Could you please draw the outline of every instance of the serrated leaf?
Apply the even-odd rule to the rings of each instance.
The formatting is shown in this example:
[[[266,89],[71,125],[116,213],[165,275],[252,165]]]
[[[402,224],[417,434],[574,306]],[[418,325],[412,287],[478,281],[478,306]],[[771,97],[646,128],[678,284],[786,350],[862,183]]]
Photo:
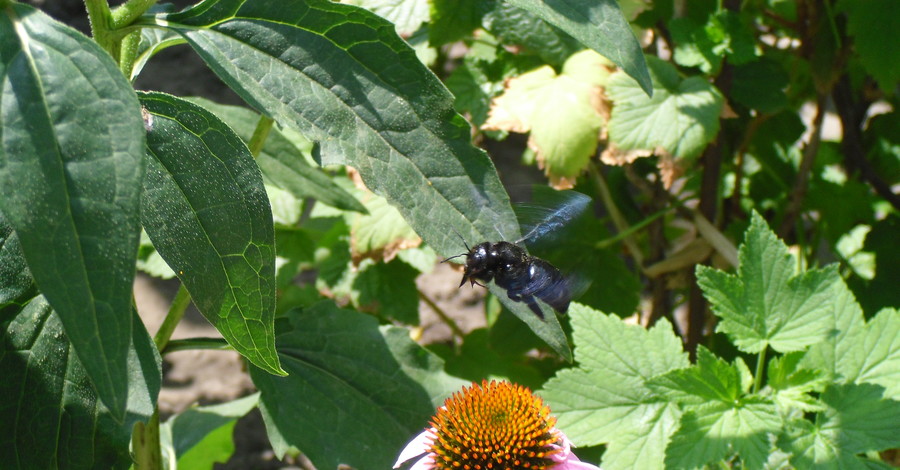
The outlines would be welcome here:
[[[177,30],[222,80],[254,108],[262,110],[285,127],[294,127],[319,144],[321,164],[348,164],[358,170],[366,186],[395,206],[424,241],[445,257],[458,253],[458,233],[468,240],[516,240],[520,238],[517,222],[496,171],[486,154],[472,145],[469,126],[452,108],[452,96],[418,59],[406,43],[396,35],[391,24],[364,10],[324,0],[286,3],[214,0],[180,13],[147,18],[158,26]],[[572,356],[559,322],[530,322],[538,335],[565,357]],[[535,316],[525,304],[505,300],[509,308],[528,323]],[[544,316],[553,315],[548,306]]]
[[[212,469],[215,462],[225,463],[234,451],[232,432],[237,420],[245,415],[257,406],[260,394],[256,393],[230,402],[207,406],[194,406],[172,417],[160,426],[160,437],[164,458],[176,460],[179,467],[194,469]]]
[[[424,429],[435,408],[451,393],[465,383],[443,374],[441,361],[414,343],[406,330],[393,328],[380,331],[372,317],[335,307],[332,302],[321,302],[301,312],[294,310],[287,314],[288,325],[277,337],[282,363],[290,373],[289,377],[277,378],[252,367],[251,376],[261,393],[260,404],[269,434],[278,445],[275,450],[280,456],[286,449],[282,445],[293,445],[306,455],[317,468],[334,468],[343,463],[361,470],[390,468],[405,443]]]
[[[625,325],[618,317],[606,315],[574,303],[569,311],[573,328],[576,361],[580,364],[580,368],[563,370],[546,383],[541,394],[558,418],[558,425],[576,445],[595,445],[608,442],[610,446],[604,455],[603,468],[638,468],[661,467],[668,437],[677,426],[677,420],[680,413],[674,403],[668,402],[646,386],[646,380],[672,370],[687,367],[689,363],[679,338],[673,333],[671,325],[664,319],[648,330],[636,325]],[[610,462],[616,462],[621,467],[609,467]],[[648,441],[648,435],[655,438]]]
[[[601,88],[609,73],[606,59],[592,51],[584,51],[573,55],[565,64],[559,76],[547,65],[507,81],[503,94],[492,100],[488,118],[482,127],[486,130],[503,130],[522,133],[530,132],[528,146],[536,153],[539,163],[554,185],[571,187],[576,177],[585,167],[597,148],[600,129],[604,122],[603,114],[606,110],[601,95]]]
[[[133,331],[132,286],[140,226],[139,211],[141,182],[144,176],[144,133],[139,104],[132,89],[106,51],[76,31],[23,4],[11,4],[0,12],[0,126],[4,135],[0,144],[0,209],[18,235],[27,262],[36,283],[59,316],[77,354],[104,404],[118,421],[125,418],[128,389],[128,350]]]
[[[779,352],[797,351],[825,339],[830,319],[832,285],[839,279],[835,266],[796,273],[796,262],[784,244],[769,229],[762,217],[754,212],[743,243],[739,250],[740,265],[737,274],[733,275],[702,266],[697,269],[698,284],[711,303],[714,311],[722,320],[717,326],[717,331],[727,333],[736,346],[744,352],[755,353],[770,347]]]
[[[511,4],[529,11],[571,35],[583,44],[608,58],[622,69],[627,74],[639,83],[641,88],[649,96],[655,92],[640,45],[631,30],[617,3],[613,0],[508,0]]]
[[[154,117],[152,127],[147,133],[148,175],[145,183],[142,213],[145,229],[159,252],[182,281],[200,311],[235,349],[254,364],[274,374],[283,374],[274,348],[275,260],[272,216],[260,173],[245,145],[229,127],[204,108],[178,98],[160,93],[140,93],[143,107]]]
[[[287,132],[273,127],[259,154],[255,158],[264,177],[299,199],[310,197],[318,201],[339,209],[362,212],[366,211],[361,203],[339,186],[326,174],[320,169],[312,166],[307,162],[307,156],[313,152],[313,144],[300,136],[286,136]],[[260,118],[259,114],[244,107],[219,104],[202,98],[192,97],[187,100],[195,103],[210,111],[225,122],[245,143],[249,142]]]
[[[788,434],[779,439],[779,446],[792,453],[791,463],[798,468],[864,468],[867,461],[855,455],[864,452],[895,448],[900,444],[900,438],[896,432],[896,424],[900,419],[900,402],[883,398],[884,387],[868,384],[850,384],[830,386],[820,398],[827,407],[825,411],[817,415],[816,424],[803,420],[792,421]]]
[[[701,404],[716,401],[732,404],[742,396],[742,385],[741,372],[738,367],[732,366],[723,360],[717,357],[700,344],[697,351],[697,364],[688,368],[674,370],[650,380],[647,385],[659,394],[669,396],[682,403],[693,404]]]
[[[853,45],[863,65],[878,83],[880,88],[887,93],[893,93],[900,78],[900,63],[894,59],[894,54],[900,47],[900,39],[893,32],[900,28],[900,19],[897,14],[893,13],[894,4],[889,0],[871,0],[866,2],[846,1],[839,2],[841,8],[847,12],[847,31],[853,38]]]
[[[694,407],[681,418],[681,427],[673,434],[671,442],[666,450],[666,467],[672,468],[695,469],[723,459],[733,454],[737,454],[747,469],[762,469],[770,453],[771,448],[769,435],[778,432],[783,424],[776,413],[774,404],[767,400],[759,399],[747,399],[733,404],[717,402]]]
[[[723,104],[723,97],[717,89],[701,77],[681,78],[673,65],[651,56],[648,60],[654,92],[653,98],[648,98],[632,79],[620,72],[613,74],[607,83],[607,95],[614,104],[608,126],[610,144],[622,151],[642,151],[653,152],[660,148],[677,158],[692,158],[700,154],[707,144],[713,141],[719,130],[719,118]]]
[[[793,352],[780,357],[773,358],[768,364],[767,386],[771,388],[773,400],[781,413],[785,415],[794,408],[809,412],[822,410],[822,405],[808,393],[815,391],[822,391],[827,383],[827,376],[825,372],[815,369],[801,368],[800,363],[805,354],[799,352]]]

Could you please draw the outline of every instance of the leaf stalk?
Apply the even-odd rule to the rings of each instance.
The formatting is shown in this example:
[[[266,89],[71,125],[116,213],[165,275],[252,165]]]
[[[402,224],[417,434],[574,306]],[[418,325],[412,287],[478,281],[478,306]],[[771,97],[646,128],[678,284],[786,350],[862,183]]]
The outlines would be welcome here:
[[[165,350],[176,327],[183,317],[191,299],[190,295],[183,283],[179,289],[162,324],[154,337],[154,341],[161,354]]]

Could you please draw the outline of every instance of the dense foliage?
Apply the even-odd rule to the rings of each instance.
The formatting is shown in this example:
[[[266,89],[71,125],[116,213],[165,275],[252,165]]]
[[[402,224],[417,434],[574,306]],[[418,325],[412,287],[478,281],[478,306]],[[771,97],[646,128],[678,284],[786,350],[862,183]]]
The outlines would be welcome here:
[[[900,238],[900,119],[896,110],[900,65],[899,13],[890,0],[757,1],[529,0],[353,0],[345,4],[322,0],[207,0],[180,11],[152,0],[131,0],[111,11],[105,0],[84,0],[94,36],[90,39],[29,5],[0,0],[0,397],[0,461],[8,468],[206,468],[232,454],[231,435],[235,420],[258,407],[276,455],[303,453],[317,468],[385,469],[449,394],[472,381],[500,377],[531,387],[541,394],[581,457],[606,468],[888,468],[900,440],[900,275],[897,242]],[[482,149],[503,147],[543,172],[541,184],[588,194],[594,210],[535,251],[590,284],[564,316],[543,305],[544,320],[493,284],[485,308],[486,327],[463,332],[445,315],[455,334],[442,344],[419,345],[410,336],[419,324],[420,299],[435,307],[414,280],[467,243],[521,239],[524,232],[493,159]],[[193,408],[160,423],[161,356],[172,350],[226,345],[245,357],[258,393],[227,404]],[[132,82],[159,50],[189,46],[248,106],[239,107],[133,88]],[[131,293],[136,267],[155,276],[179,278],[182,287],[162,328],[151,338],[138,315]],[[172,341],[170,336],[190,300],[225,338]]]

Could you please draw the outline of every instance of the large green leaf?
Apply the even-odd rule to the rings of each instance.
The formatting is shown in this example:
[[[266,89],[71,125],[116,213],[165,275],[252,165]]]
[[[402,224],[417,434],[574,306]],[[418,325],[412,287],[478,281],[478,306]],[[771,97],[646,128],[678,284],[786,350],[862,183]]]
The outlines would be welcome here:
[[[164,459],[171,461],[176,460],[179,468],[185,468],[193,470],[204,469],[211,470],[216,462],[223,463],[228,461],[234,451],[234,440],[232,436],[237,420],[245,415],[257,406],[259,397],[258,393],[229,402],[210,406],[193,407],[171,418],[160,426],[160,438]]]
[[[719,120],[724,100],[719,91],[702,77],[696,76],[682,79],[674,66],[652,56],[648,61],[655,91],[654,97],[647,97],[636,82],[621,72],[613,74],[607,82],[607,93],[614,105],[608,126],[610,144],[620,150],[650,153],[661,149],[676,157],[691,158],[700,154],[707,144],[715,138],[719,130]]]
[[[698,284],[712,305],[715,313],[722,319],[716,330],[726,333],[738,348],[745,352],[756,353],[770,346],[778,352],[797,351],[826,339],[832,306],[833,284],[840,279],[834,267],[797,272],[797,263],[784,244],[768,227],[760,215],[754,212],[743,243],[739,250],[740,265],[737,274],[733,275],[704,266],[698,266],[697,273]]]
[[[313,144],[301,137],[291,139],[280,130],[273,127],[256,159],[264,177],[282,189],[299,198],[313,197],[318,201],[340,209],[365,212],[363,205],[355,198],[339,186],[321,169],[314,167],[307,162],[307,157],[313,150]],[[200,98],[188,98],[188,100],[201,106],[212,112],[234,130],[245,142],[249,142],[260,118],[259,114],[245,107],[224,105]]]
[[[393,25],[365,10],[324,0],[281,2],[254,2],[243,0],[207,1],[185,12],[148,18],[148,22],[180,32],[216,74],[246,101],[286,127],[294,127],[319,144],[322,164],[349,164],[358,170],[367,187],[396,207],[425,242],[445,257],[460,253],[460,235],[469,242],[519,240],[519,227],[495,168],[484,152],[472,145],[468,123],[453,110],[453,98],[436,77],[417,59],[413,50],[395,34]],[[530,324],[541,338],[567,358],[572,356],[556,318],[542,323],[524,304],[510,301],[494,286],[512,312]],[[545,317],[552,317],[552,309],[545,307]]]
[[[626,325],[617,317],[607,315],[574,303],[570,309],[572,320],[576,359],[581,367],[561,371],[547,383],[541,393],[558,419],[558,425],[576,445],[593,445],[608,443],[609,447],[603,458],[603,467],[608,469],[631,468],[662,468],[667,440],[677,428],[681,412],[676,404],[657,394],[646,385],[651,378],[672,370],[688,367],[689,363],[680,341],[667,321],[661,321],[649,330],[637,325]]]
[[[256,365],[272,373],[283,374],[274,348],[275,262],[272,214],[259,170],[245,145],[229,127],[204,108],[175,97],[159,93],[141,93],[141,102],[153,119],[147,135],[148,173],[144,186],[143,217],[145,229],[159,252],[186,286],[199,310],[235,349]]]
[[[287,314],[285,327],[277,337],[282,363],[290,375],[282,379],[251,368],[251,375],[261,393],[260,405],[276,454],[282,454],[293,445],[310,458],[317,468],[336,468],[340,463],[361,470],[390,468],[405,443],[428,427],[428,419],[448,395],[467,383],[444,374],[442,362],[413,342],[407,329],[389,327],[380,330],[374,318],[353,311],[338,309],[331,301],[322,301],[303,311],[293,310]]]
[[[137,97],[108,54],[87,38],[26,5],[12,4],[3,9],[0,18],[0,198],[0,208],[18,234],[27,263],[42,293],[58,314],[75,351],[102,400],[116,419],[124,419],[128,392],[128,352],[132,334],[132,286],[140,228],[139,217],[140,186],[144,175],[144,131]]]
[[[133,423],[146,420],[153,413],[161,383],[161,363],[154,346],[135,313],[135,325],[127,353],[129,397],[124,421],[114,417],[100,401],[65,332],[58,316],[43,297],[36,294],[18,239],[0,215],[0,339],[0,369],[4,372],[0,385],[0,423],[4,424],[0,436],[0,460],[5,468],[43,469],[60,468],[126,468],[130,462],[128,447]]]
[[[639,83],[642,90],[648,95],[653,95],[654,89],[641,48],[621,10],[615,0],[508,0],[511,4],[534,13],[546,21],[563,30],[589,47],[611,60]]]

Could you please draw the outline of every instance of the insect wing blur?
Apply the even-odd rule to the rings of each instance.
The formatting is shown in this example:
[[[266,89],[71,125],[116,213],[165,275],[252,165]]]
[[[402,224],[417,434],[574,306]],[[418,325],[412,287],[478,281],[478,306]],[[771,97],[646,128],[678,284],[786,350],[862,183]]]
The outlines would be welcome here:
[[[465,269],[460,287],[468,281],[473,285],[486,283],[493,280],[500,288],[504,289],[511,300],[524,303],[540,318],[544,318],[536,299],[540,299],[558,312],[565,313],[572,299],[572,291],[568,280],[554,265],[543,259],[530,255],[520,243],[538,239],[557,230],[570,220],[584,213],[590,202],[590,198],[574,191],[558,191],[549,190],[563,195],[553,194],[558,205],[544,215],[542,221],[533,225],[523,238],[515,243],[504,241],[480,243],[471,248],[468,252],[445,259],[445,261],[462,256],[466,257]]]

